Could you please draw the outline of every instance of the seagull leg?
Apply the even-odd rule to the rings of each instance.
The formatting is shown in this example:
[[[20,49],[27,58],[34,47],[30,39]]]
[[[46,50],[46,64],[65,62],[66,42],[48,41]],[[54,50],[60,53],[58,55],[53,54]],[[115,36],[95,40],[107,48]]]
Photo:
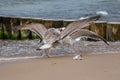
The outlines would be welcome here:
[[[82,60],[83,58],[83,57],[80,50],[78,50],[78,46],[75,45],[75,43],[72,45],[74,50],[75,50],[75,56],[72,58],[75,60]]]
[[[45,53],[48,58],[51,56],[49,56],[50,50],[50,49],[45,49]]]

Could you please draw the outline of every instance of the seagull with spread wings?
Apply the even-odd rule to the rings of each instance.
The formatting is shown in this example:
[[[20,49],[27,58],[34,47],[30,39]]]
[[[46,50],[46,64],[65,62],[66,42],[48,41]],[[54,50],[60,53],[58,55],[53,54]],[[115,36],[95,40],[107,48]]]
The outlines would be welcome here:
[[[23,26],[19,26],[18,25],[19,29],[23,30],[26,29],[31,31],[38,35],[39,38],[42,39],[43,46],[42,44],[39,49],[41,50],[45,50],[46,56],[50,57],[49,52],[50,54],[50,50],[53,46],[54,47],[58,44],[60,44],[63,40],[64,42],[65,38],[69,37],[68,39],[72,40],[72,43],[70,40],[69,44],[72,45],[75,41],[75,39],[79,37],[84,36],[92,38],[99,39],[103,40],[107,45],[109,45],[107,41],[102,37],[94,32],[87,30],[81,28],[83,28],[90,25],[90,23],[91,23],[96,20],[99,19],[100,16],[94,16],[86,19],[80,20],[78,20],[73,22],[69,24],[68,25],[64,30],[60,32],[57,30],[53,28],[51,29],[47,29],[43,24],[35,23],[30,24]],[[81,57],[80,59],[82,59]]]

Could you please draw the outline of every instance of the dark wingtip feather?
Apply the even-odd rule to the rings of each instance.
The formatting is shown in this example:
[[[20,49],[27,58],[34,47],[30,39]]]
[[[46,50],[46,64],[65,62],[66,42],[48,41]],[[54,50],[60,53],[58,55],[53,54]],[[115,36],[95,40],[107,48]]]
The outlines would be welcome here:
[[[106,40],[102,37],[100,37],[102,41],[103,40],[108,46],[109,44],[107,40]]]

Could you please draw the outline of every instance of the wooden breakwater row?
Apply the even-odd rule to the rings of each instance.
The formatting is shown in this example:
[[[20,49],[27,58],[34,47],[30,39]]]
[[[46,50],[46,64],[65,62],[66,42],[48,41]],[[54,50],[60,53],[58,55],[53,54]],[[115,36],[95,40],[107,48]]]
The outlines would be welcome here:
[[[14,28],[16,28],[16,26],[28,24],[33,23],[41,23],[43,24],[48,28],[54,27],[57,28],[61,27],[66,26],[73,21],[75,20],[57,20],[47,19],[35,18],[21,17],[23,18],[15,17],[10,17],[0,16],[0,39],[12,39],[16,40],[27,39],[33,39],[38,37],[33,33],[30,31],[25,30],[23,31],[18,31]],[[85,29],[88,29],[93,31],[99,34],[105,38],[107,40],[111,41],[115,41],[120,40],[120,22],[114,22],[98,21],[93,22],[95,23],[95,25],[91,24],[91,25],[86,27]]]

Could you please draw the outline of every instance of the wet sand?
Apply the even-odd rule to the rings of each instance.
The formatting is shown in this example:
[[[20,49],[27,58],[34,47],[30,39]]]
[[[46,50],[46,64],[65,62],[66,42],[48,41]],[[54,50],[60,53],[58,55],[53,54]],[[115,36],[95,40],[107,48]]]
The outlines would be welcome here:
[[[84,60],[73,60],[71,56],[59,57],[48,58],[36,59],[23,60],[11,62],[11,63],[4,64],[0,66],[0,80],[120,80],[120,54],[97,54],[95,55],[88,55],[84,56]]]

